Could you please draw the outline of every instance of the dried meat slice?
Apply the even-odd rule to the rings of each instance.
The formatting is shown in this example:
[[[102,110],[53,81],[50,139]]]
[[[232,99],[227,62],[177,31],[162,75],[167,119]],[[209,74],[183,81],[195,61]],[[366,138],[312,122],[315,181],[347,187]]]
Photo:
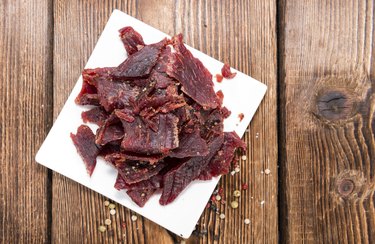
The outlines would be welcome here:
[[[207,175],[198,178],[202,179],[206,179],[204,180],[211,179],[207,176],[216,176],[225,174],[229,173],[230,165],[234,157],[235,150],[238,148],[246,149],[246,145],[239,137],[235,132],[224,132],[224,142],[220,150],[216,154],[207,166],[207,167],[204,171]]]
[[[129,26],[128,26],[119,30],[121,39],[128,54],[129,55],[131,55],[143,48],[145,45],[142,36],[131,27]]]
[[[121,124],[122,123],[115,123],[117,124],[104,125],[99,128],[97,132],[96,137],[95,143],[98,145],[102,146],[114,141],[117,141],[122,139],[124,135],[124,130]]]
[[[158,174],[153,176],[146,180],[141,181],[133,184],[127,184],[122,176],[118,172],[117,178],[115,184],[115,188],[118,190],[126,189],[129,190],[138,190],[153,189],[157,189],[161,188],[162,179],[162,175]]]
[[[231,72],[229,64],[225,63],[222,68],[221,70],[222,74],[222,76],[228,79],[231,79],[235,77],[237,73],[235,72]]]
[[[135,120],[135,121],[131,123],[124,121],[122,121],[125,133],[123,140],[121,144],[123,150],[129,152],[141,154],[164,154],[168,153],[172,149],[177,148],[179,144],[178,137],[178,127],[177,129],[178,118],[172,114],[159,114],[156,116],[158,119],[158,130],[154,131],[147,126],[138,115]]]
[[[212,75],[202,63],[199,59],[193,57],[191,53],[184,45],[182,41],[182,35],[180,34],[172,38],[173,46],[176,51],[173,55],[170,56],[169,64],[167,68],[166,73],[180,82],[182,86],[181,90],[199,104],[205,108],[215,108],[219,106],[219,102],[213,88]]]
[[[201,156],[205,156],[209,153],[207,144],[205,140],[201,138],[199,129],[196,128],[191,134],[186,133],[182,132],[179,139],[179,147],[173,150],[168,156],[174,158],[183,158]]]
[[[182,107],[186,104],[183,96],[179,95],[177,91],[177,87],[175,85],[171,85],[164,89],[156,89],[153,93],[148,96],[144,96],[140,99],[137,100],[137,104],[135,110],[138,111],[139,115],[144,118],[149,119],[159,113],[163,113],[165,114],[170,112],[178,108]]]
[[[104,124],[107,119],[108,119],[109,115],[102,107],[96,107],[86,111],[82,112],[81,115],[82,119],[84,123],[92,123],[96,124],[100,126]]]
[[[157,189],[147,189],[143,190],[129,190],[126,192],[129,196],[139,207],[143,207],[156,190]]]
[[[195,157],[191,158],[172,169],[166,173],[163,177],[163,190],[159,202],[162,205],[166,205],[170,203],[194,180],[200,175],[201,171],[205,168],[212,158],[221,147],[223,140],[223,135],[212,139],[209,143],[209,153],[207,156],[199,157]]]
[[[119,173],[123,178],[126,184],[132,184],[146,180],[150,179],[152,176],[156,175],[165,167],[165,163],[164,162],[160,162],[157,164],[153,165],[146,163],[138,161],[134,161],[126,160],[121,163],[121,157],[120,159],[116,159],[114,155],[110,155],[106,157],[106,161],[107,160],[113,163],[117,169]]]
[[[143,78],[147,77],[151,72],[153,68],[156,64],[160,54],[166,45],[168,40],[165,39],[155,44],[147,45],[137,52],[131,55],[112,72],[112,77],[117,80],[127,80]]]
[[[96,88],[96,90],[100,105],[104,107],[107,112],[111,112],[117,108],[123,108],[129,106],[129,100],[138,96],[141,88],[132,86],[129,82],[118,82],[113,80],[111,75],[115,68],[109,67],[104,68],[86,69],[82,72],[84,83],[87,83]]]
[[[75,103],[79,105],[93,105],[97,106],[101,103],[99,103],[99,98],[97,92],[97,90],[95,86],[91,85],[85,81],[83,81],[81,90],[75,100]]]
[[[95,168],[96,164],[96,157],[97,157],[99,153],[99,149],[95,143],[95,136],[89,127],[85,125],[82,125],[78,127],[77,132],[76,134],[71,133],[70,135],[73,142],[78,152],[82,158],[85,164],[87,172],[91,176]]]

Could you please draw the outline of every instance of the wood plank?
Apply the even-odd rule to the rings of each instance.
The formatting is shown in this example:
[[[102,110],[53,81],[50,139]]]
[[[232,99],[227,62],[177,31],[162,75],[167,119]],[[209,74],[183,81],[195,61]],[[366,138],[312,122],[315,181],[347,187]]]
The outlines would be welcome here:
[[[125,1],[114,3],[110,1],[99,1],[92,3],[69,1],[56,1],[54,6],[55,12],[54,98],[55,106],[54,115],[57,116],[91,52],[113,8],[118,8],[171,35],[181,32],[185,35],[187,43],[220,60],[228,62],[233,66],[268,84],[269,88],[268,94],[252,123],[251,129],[245,136],[247,142],[251,144],[247,161],[241,161],[242,171],[238,175],[224,178],[220,184],[225,188],[226,198],[230,199],[233,190],[243,182],[248,182],[251,188],[241,196],[239,209],[235,211],[224,205],[219,209],[227,215],[226,221],[220,221],[216,214],[207,210],[203,215],[197,230],[188,242],[195,243],[213,242],[215,240],[226,243],[231,240],[238,243],[261,242],[269,242],[273,243],[277,241],[277,176],[276,85],[276,44],[275,33],[276,5],[274,1],[238,1],[234,3],[227,1],[220,3],[208,1],[154,1]],[[98,227],[109,214],[103,204],[104,198],[97,194],[55,173],[53,179],[53,192],[59,192],[53,196],[53,223],[52,240],[57,243],[72,240],[80,242],[101,242],[110,243],[121,239],[126,243],[177,243],[180,239],[166,230],[139,216],[135,223],[130,221],[131,212],[125,208],[118,207],[118,215],[112,220],[111,231],[102,234],[97,231]],[[243,223],[244,218],[250,218],[252,223],[246,227]],[[260,172],[268,167],[272,173],[266,176]],[[228,14],[232,11],[236,13],[237,19]],[[126,230],[121,227],[122,221],[126,223]],[[264,200],[265,205],[259,204]]]
[[[279,3],[280,15],[280,84],[281,134],[281,173],[282,189],[280,201],[281,218],[281,241],[287,243],[375,243],[374,174],[375,151],[374,134],[375,126],[374,113],[375,109],[373,73],[373,31],[374,1],[353,1],[347,0],[315,1],[284,0]]]
[[[0,102],[0,166],[1,170],[0,181],[0,243],[45,243],[49,241],[49,210],[50,182],[47,169],[37,164],[34,160],[35,155],[50,128],[52,120],[52,68],[51,64],[52,54],[51,31],[49,27],[52,20],[50,13],[51,7],[50,1],[11,1],[6,0],[0,2]],[[35,12],[39,12],[36,18]]]

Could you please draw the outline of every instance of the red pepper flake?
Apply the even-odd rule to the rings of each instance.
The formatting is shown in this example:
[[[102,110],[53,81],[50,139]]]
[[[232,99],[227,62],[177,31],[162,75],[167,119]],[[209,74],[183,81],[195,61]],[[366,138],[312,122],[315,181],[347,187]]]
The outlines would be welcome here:
[[[248,184],[244,183],[242,185],[242,190],[247,190],[248,188]]]
[[[211,207],[211,204],[208,202],[206,206],[207,209]]]
[[[126,224],[127,223],[123,222],[122,221],[121,226],[123,229],[126,229]]]
[[[214,202],[216,202],[216,198],[213,194],[211,197],[211,201]]]
[[[220,74],[216,74],[216,78],[217,82],[221,83],[223,79],[223,76]]]
[[[218,193],[221,197],[222,195],[224,190],[221,186],[218,190]]]
[[[241,122],[243,120],[244,116],[243,112],[242,114],[241,112],[238,116]]]

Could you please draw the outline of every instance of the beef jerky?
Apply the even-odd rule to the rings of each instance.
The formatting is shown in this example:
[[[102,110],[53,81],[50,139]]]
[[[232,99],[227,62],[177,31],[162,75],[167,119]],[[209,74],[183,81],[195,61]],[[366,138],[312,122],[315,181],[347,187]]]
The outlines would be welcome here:
[[[212,140],[209,144],[209,153],[207,156],[199,157],[194,157],[184,162],[172,169],[164,175],[163,180],[163,190],[159,202],[162,206],[172,202],[191,182],[199,176],[201,172],[208,164],[212,158],[221,147],[223,140],[223,136],[218,136]]]
[[[162,50],[167,43],[165,39],[155,44],[148,45],[144,47],[139,51],[130,56],[113,71],[112,77],[117,80],[125,80],[143,78],[149,75],[156,63]]]
[[[159,120],[158,125],[158,129],[156,132],[152,130],[143,122],[141,118],[137,116],[135,121],[133,123],[129,123],[122,120],[125,133],[121,146],[125,151],[143,154],[164,154],[169,152],[170,150],[178,147],[178,127],[177,129],[178,118],[171,114],[160,114],[158,116]]]
[[[182,42],[182,34],[176,36],[172,38],[173,45],[176,51],[170,58],[170,62],[167,68],[167,74],[180,82],[182,86],[181,90],[195,101],[202,106],[206,108],[215,108],[219,106],[218,98],[215,93],[213,88],[212,75],[202,63],[199,59],[193,57],[191,53],[185,46]]]
[[[104,124],[109,115],[102,107],[96,107],[86,111],[82,112],[81,115],[83,122],[87,123],[87,122],[96,124],[100,126]]]
[[[96,164],[96,157],[97,157],[99,153],[99,149],[95,143],[95,136],[89,127],[85,125],[81,125],[77,130],[76,134],[71,133],[70,135],[73,142],[78,152],[82,158],[85,164],[87,172],[91,176],[95,168]]]
[[[222,76],[228,79],[231,79],[235,77],[237,73],[235,72],[231,72],[229,64],[227,64],[225,63],[222,68],[221,70]]]
[[[143,48],[145,45],[142,36],[131,27],[129,26],[128,26],[119,30],[120,34],[121,41],[122,41],[126,50],[129,56],[130,55],[131,55]]]

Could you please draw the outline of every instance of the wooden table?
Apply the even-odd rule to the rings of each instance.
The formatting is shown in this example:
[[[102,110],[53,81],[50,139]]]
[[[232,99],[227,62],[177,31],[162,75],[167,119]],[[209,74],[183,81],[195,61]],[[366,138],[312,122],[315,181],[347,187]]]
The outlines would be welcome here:
[[[223,204],[218,211],[226,214],[225,220],[220,220],[213,211],[207,210],[203,213],[196,230],[187,243],[274,243],[278,241],[285,243],[375,243],[374,177],[375,171],[375,146],[374,45],[374,1],[329,0],[313,1],[303,0],[169,1],[165,0],[93,1],[54,0],[2,0],[0,4],[0,160],[0,243],[179,243],[181,239],[146,219],[139,217],[136,222],[131,221],[132,212],[119,206],[107,232],[101,234],[97,229],[109,215],[104,206],[104,197],[74,182],[35,163],[34,156],[61,109],[89,56],[113,9],[117,8],[171,35],[182,32],[188,44],[246,73],[268,85],[268,92],[243,139],[249,144],[247,161],[241,161],[241,172],[237,175],[223,177],[219,185],[224,188],[225,198],[230,199],[233,191],[244,182],[249,183],[249,189],[241,195],[239,209],[234,210]],[[252,222],[248,225],[243,224],[245,217]]]

